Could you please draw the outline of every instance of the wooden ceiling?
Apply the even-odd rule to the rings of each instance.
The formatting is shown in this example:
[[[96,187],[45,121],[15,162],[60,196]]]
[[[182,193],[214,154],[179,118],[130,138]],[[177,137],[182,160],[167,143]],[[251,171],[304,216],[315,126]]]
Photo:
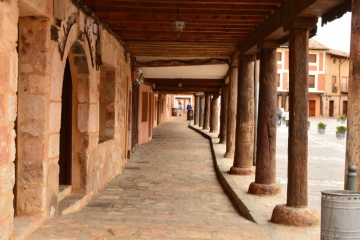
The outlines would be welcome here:
[[[259,45],[268,40],[273,41],[286,41],[287,35],[287,24],[293,24],[299,18],[315,20],[322,15],[332,11],[350,0],[222,0],[95,0],[80,0],[98,17],[100,21],[106,24],[123,40],[130,50],[135,64],[145,58],[148,59],[155,58],[157,66],[161,59],[176,60],[186,59],[192,65],[191,60],[201,59],[222,59],[229,63],[238,49],[243,53],[256,53]],[[178,19],[185,21],[185,27],[179,39],[174,31],[170,22]],[[168,81],[162,82],[159,80],[157,86],[170,83]],[[210,80],[201,82],[206,85]]]

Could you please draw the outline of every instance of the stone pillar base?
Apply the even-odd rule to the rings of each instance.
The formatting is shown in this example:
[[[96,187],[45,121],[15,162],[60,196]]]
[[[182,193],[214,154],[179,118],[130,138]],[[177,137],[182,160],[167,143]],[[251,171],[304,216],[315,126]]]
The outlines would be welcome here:
[[[276,183],[270,184],[261,184],[253,182],[249,185],[248,193],[250,194],[259,195],[276,195],[280,193],[281,191],[281,187],[280,185]]]
[[[227,152],[224,154],[224,158],[234,158],[234,152]]]
[[[277,205],[274,209],[272,215],[271,221],[275,223],[293,226],[304,227],[314,226],[318,226],[320,223],[319,215],[315,209],[305,208],[301,208],[289,207],[285,205]]]
[[[235,166],[231,167],[230,171],[229,172],[230,174],[239,175],[253,175],[255,172],[255,167],[244,168],[238,167],[233,167]]]

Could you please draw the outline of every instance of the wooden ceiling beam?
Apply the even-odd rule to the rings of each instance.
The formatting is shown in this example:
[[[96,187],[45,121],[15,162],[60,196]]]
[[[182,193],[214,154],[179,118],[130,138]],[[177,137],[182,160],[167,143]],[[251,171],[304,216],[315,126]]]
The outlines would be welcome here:
[[[221,0],[197,0],[196,3],[199,4],[228,4],[247,5],[251,4],[266,5],[279,5],[284,1],[280,0],[225,0],[219,1]],[[115,5],[120,2],[129,2],[133,4],[134,0],[100,0],[102,1],[96,0],[83,0],[84,3],[89,6],[101,6],[105,5],[108,6]],[[136,2],[143,3],[169,3],[178,4],[180,0],[136,0]],[[195,2],[192,0],[181,0],[181,4],[191,4]]]

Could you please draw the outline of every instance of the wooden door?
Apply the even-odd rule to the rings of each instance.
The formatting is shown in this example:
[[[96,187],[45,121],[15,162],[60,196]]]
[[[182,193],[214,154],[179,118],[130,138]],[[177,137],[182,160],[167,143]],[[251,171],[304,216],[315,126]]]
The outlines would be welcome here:
[[[330,101],[329,102],[329,117],[334,117],[334,101],[332,100]]]
[[[59,168],[60,172],[59,173],[59,185],[71,185],[72,171],[72,82],[70,68],[68,60],[67,60],[65,68],[63,83],[62,94],[61,122],[60,135],[60,145]]]
[[[347,114],[347,101],[343,101],[343,112],[341,113],[346,114]]]
[[[309,116],[311,117],[315,116],[315,111],[316,101],[314,100],[309,100]]]

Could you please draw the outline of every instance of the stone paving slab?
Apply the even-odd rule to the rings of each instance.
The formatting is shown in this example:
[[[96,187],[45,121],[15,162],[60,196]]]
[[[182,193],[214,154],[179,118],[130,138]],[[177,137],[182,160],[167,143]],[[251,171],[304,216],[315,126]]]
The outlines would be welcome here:
[[[267,229],[241,216],[236,210],[223,190],[217,179],[210,145],[208,140],[194,131],[188,128],[188,122],[181,118],[174,118],[167,122],[162,124],[154,129],[153,138],[151,142],[138,146],[127,165],[124,172],[107,185],[104,189],[95,194],[87,206],[77,213],[56,217],[47,221],[27,238],[36,240],[49,239],[232,239],[280,239]]]

